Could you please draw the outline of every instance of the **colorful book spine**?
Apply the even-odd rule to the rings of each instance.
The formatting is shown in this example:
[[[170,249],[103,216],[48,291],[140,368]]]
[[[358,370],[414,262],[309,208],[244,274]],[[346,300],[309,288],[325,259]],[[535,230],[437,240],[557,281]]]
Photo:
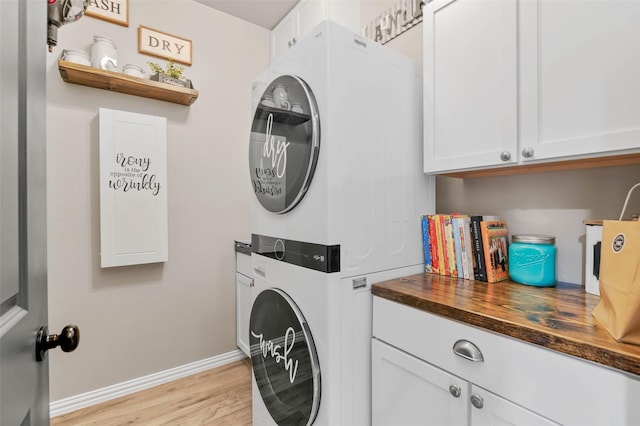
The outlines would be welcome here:
[[[507,253],[508,247],[508,233],[506,221],[483,221],[480,223],[487,277],[487,282],[493,283],[505,280],[509,278]]]
[[[432,269],[431,273],[436,274],[440,274],[440,265],[438,251],[436,231],[436,224],[435,220],[434,215],[429,215],[428,219],[429,231],[429,238]]]
[[[471,237],[473,241],[472,250],[473,248],[474,264],[474,279],[480,281],[487,281],[487,278],[485,266],[485,259],[482,239],[481,228],[482,216],[471,216]]]
[[[425,271],[431,273],[432,271],[432,264],[430,247],[429,236],[429,221],[427,215],[421,215],[421,222],[423,242],[424,262],[425,267]]]
[[[448,262],[448,276],[454,277],[458,277],[457,263],[456,258],[455,244],[453,224],[452,219],[454,218],[450,215],[443,215],[444,235],[446,252],[445,256]]]
[[[455,252],[457,272],[457,276],[460,278],[464,278],[464,271],[463,248],[464,244],[463,239],[464,238],[462,230],[462,217],[453,217],[452,220],[453,231],[453,235],[455,246]]]
[[[462,259],[463,265],[463,279],[474,279],[473,263],[473,259],[472,242],[470,232],[471,231],[470,218],[468,217],[464,217],[460,219],[461,225],[460,231],[461,239]]]
[[[440,275],[446,276],[450,275],[449,269],[449,265],[446,247],[444,223],[442,213],[434,215],[436,223],[436,234],[437,240],[438,254],[440,262]]]
[[[459,218],[455,217],[450,219],[453,226],[453,241],[455,246],[456,256],[456,266],[458,269],[458,278],[464,278],[464,272],[462,262],[462,241],[460,233]]]

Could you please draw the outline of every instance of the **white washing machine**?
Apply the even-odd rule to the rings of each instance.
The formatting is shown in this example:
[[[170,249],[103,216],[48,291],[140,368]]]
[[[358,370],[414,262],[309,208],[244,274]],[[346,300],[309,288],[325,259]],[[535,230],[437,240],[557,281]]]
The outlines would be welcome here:
[[[249,334],[253,371],[253,424],[308,425],[369,425],[371,412],[371,283],[424,271],[420,215],[434,212],[434,179],[423,174],[422,135],[422,78],[420,65],[327,20],[282,56],[256,80],[253,91],[255,114],[252,124],[249,152],[250,174],[255,196],[252,203],[252,265],[255,284]]]
[[[421,265],[345,278],[338,273],[325,273],[253,253],[252,260],[256,296],[251,315],[249,337],[253,370],[253,425],[309,425],[354,426],[371,424],[371,362],[372,308],[370,288],[373,283],[422,271]],[[313,253],[318,245],[301,245],[299,251]]]
[[[331,21],[324,21],[282,56],[255,81],[253,91],[254,110],[249,151],[250,175],[255,195],[252,202],[252,233],[256,236],[278,237],[285,246],[290,242],[306,242],[340,247],[340,264],[329,272],[338,271],[361,274],[418,264],[423,262],[420,215],[434,212],[434,178],[423,174],[422,66],[399,54],[343,28]]]

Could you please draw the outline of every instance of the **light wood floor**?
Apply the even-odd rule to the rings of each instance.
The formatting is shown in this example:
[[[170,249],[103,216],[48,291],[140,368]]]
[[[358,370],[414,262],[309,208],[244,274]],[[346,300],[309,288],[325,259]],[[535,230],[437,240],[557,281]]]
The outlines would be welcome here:
[[[117,425],[222,425],[229,426],[252,425],[251,398],[251,367],[249,359],[245,359],[129,395],[59,416],[51,419],[51,426],[100,425],[112,426]]]

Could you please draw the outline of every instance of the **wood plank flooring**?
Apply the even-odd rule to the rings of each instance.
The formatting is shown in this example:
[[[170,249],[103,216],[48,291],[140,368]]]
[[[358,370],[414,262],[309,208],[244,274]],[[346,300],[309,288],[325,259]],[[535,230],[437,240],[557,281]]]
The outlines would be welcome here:
[[[51,426],[103,425],[107,426],[126,425],[216,425],[235,426],[252,425],[251,398],[251,365],[248,358],[129,395],[59,416],[51,419]]]

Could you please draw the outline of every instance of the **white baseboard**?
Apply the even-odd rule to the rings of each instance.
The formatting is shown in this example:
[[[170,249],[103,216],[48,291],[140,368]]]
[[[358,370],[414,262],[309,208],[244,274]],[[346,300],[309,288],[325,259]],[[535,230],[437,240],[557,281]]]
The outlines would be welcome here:
[[[246,356],[241,350],[235,350],[223,354],[138,378],[74,396],[55,401],[50,403],[50,417],[52,418],[73,411],[146,389],[178,379],[213,368],[246,358]]]

